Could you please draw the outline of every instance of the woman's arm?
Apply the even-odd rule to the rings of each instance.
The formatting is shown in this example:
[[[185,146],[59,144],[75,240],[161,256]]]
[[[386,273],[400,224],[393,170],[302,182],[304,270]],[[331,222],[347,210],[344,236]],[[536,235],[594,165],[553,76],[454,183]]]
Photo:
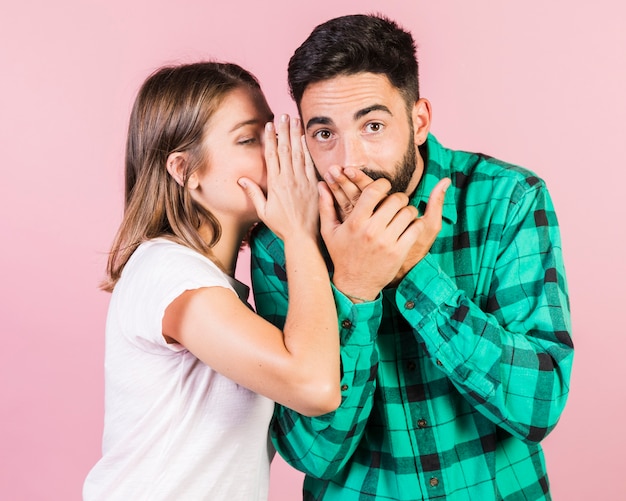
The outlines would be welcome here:
[[[286,269],[290,291],[290,301],[284,329],[280,330],[251,311],[229,290],[219,287],[203,288],[184,292],[167,307],[163,320],[163,333],[187,348],[202,361],[239,384],[306,415],[320,415],[334,410],[340,403],[340,377],[339,340],[336,310],[327,270],[318,246],[318,191],[314,168],[303,147],[299,120],[281,119],[278,128],[278,141],[272,125],[266,126],[265,147],[268,182],[267,196],[250,180],[244,179],[241,183],[253,202],[261,219],[284,240],[286,259]]]
[[[210,287],[187,291],[174,300],[167,308],[162,322],[164,335],[179,342],[198,358],[218,372],[247,388],[306,415],[321,415],[333,410],[340,404],[340,393],[337,321],[334,316],[334,303],[329,316],[324,305],[326,284],[320,281],[302,289],[294,285],[294,293],[301,299],[290,303],[284,333],[249,309],[232,291],[221,287]],[[311,271],[316,266],[309,263]],[[311,253],[303,252],[303,260],[306,255]]]

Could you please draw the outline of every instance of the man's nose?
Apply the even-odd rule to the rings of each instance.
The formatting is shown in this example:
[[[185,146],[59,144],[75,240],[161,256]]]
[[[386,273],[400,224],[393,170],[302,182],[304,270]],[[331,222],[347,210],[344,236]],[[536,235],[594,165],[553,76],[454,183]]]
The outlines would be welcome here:
[[[351,167],[361,169],[367,165],[367,158],[365,150],[361,141],[356,137],[348,136],[343,139],[343,158],[342,167]]]

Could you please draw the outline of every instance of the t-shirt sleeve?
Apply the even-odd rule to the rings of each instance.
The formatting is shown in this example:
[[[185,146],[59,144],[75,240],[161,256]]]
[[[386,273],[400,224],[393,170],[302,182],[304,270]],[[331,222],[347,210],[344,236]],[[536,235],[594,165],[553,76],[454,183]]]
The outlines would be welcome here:
[[[181,351],[186,348],[177,343],[167,343],[162,334],[162,321],[165,310],[173,300],[186,291],[207,287],[224,287],[236,294],[226,276],[215,264],[195,251],[171,242],[150,242],[139,247],[127,264],[114,292],[117,307],[121,310],[118,318],[123,319],[122,332],[131,341],[147,351],[153,350],[163,353],[163,349],[170,351]]]

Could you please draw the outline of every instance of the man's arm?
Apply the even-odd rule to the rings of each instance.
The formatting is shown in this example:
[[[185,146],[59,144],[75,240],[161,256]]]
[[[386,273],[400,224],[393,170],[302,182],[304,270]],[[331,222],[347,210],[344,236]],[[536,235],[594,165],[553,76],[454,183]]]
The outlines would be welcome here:
[[[341,380],[342,402],[337,411],[314,418],[307,418],[290,409],[277,405],[271,429],[272,440],[279,453],[292,466],[311,475],[322,478],[332,477],[349,460],[360,440],[372,406],[372,397],[375,389],[378,355],[375,346],[375,339],[382,312],[381,299],[356,305],[334,288],[335,299],[337,306],[341,344],[342,374]],[[252,279],[257,312],[281,329],[287,312],[288,296],[282,242],[263,228],[260,237],[252,239]]]
[[[306,418],[282,407],[277,408],[272,428],[272,436],[278,451],[294,467],[320,478],[331,478],[347,463],[360,441],[372,407],[378,364],[378,355],[375,342],[382,315],[382,300],[380,292],[397,274],[409,251],[418,240],[434,239],[440,225],[443,195],[448,184],[447,180],[438,186],[434,202],[427,217],[416,219],[418,209],[408,205],[408,197],[404,194],[387,195],[391,185],[385,178],[367,184],[345,220],[339,219],[330,189],[324,183],[320,187],[320,222],[321,232],[334,266],[333,285],[340,332],[342,369],[342,402],[335,412],[315,418]],[[253,243],[252,280],[258,312],[279,327],[283,324],[288,303],[282,246],[276,237],[272,238],[262,230]]]
[[[557,221],[549,194],[541,182],[527,190],[510,214],[501,234],[501,243],[493,258],[483,255],[484,266],[494,266],[488,294],[476,304],[442,271],[433,256],[428,255],[412,268],[397,287],[396,302],[398,309],[413,327],[417,338],[423,340],[432,359],[473,406],[492,421],[520,439],[537,443],[550,432],[560,417],[568,395],[573,352],[570,330],[569,304]]]

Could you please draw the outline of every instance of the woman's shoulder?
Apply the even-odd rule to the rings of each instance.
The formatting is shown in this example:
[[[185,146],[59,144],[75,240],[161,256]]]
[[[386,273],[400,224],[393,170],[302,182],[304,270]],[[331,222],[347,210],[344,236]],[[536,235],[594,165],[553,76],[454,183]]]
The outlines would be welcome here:
[[[165,238],[155,238],[142,243],[133,254],[129,260],[122,274],[122,278],[132,276],[143,279],[143,281],[157,283],[163,281],[184,281],[199,282],[207,286],[214,285],[229,286],[230,282],[225,273],[212,261],[195,250],[173,241]]]
[[[137,249],[131,258],[137,256],[138,260],[156,262],[163,261],[170,266],[180,263],[197,264],[197,265],[213,269],[220,274],[223,274],[220,268],[211,260],[197,251],[186,246],[164,237],[159,237],[143,242]]]

